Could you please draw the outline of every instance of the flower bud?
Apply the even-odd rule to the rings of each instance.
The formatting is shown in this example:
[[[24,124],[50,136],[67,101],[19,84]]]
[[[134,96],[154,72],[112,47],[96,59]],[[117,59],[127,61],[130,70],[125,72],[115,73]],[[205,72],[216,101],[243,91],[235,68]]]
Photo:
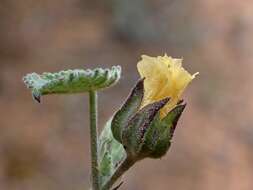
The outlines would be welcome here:
[[[143,85],[144,79],[139,80],[120,110],[115,114],[112,120],[111,127],[114,138],[124,146],[127,156],[133,160],[137,161],[142,159],[146,157],[159,158],[165,154],[170,147],[171,139],[175,130],[177,122],[179,118],[185,107],[185,105],[180,104],[170,111],[165,117],[161,118],[160,117],[159,111],[169,102],[170,98],[165,98],[147,105],[140,109],[143,100],[144,90]]]

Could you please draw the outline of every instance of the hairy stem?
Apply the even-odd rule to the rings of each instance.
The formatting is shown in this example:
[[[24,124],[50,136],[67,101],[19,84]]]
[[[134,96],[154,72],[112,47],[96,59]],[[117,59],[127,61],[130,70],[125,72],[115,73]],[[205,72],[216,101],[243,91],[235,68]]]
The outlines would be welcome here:
[[[133,160],[126,158],[118,167],[114,173],[110,178],[103,186],[101,190],[110,190],[110,189],[117,180],[132,166],[133,166],[135,162]]]
[[[89,97],[90,115],[90,138],[91,164],[91,172],[92,186],[92,190],[100,190],[99,174],[98,167],[98,152],[97,148],[98,144],[97,135],[97,95],[96,91],[90,91],[89,93]]]

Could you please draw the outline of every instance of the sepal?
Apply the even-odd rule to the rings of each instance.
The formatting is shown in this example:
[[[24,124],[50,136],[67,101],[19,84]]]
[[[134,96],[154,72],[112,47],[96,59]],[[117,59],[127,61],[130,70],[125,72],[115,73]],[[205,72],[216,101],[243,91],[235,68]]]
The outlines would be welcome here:
[[[169,148],[171,144],[171,141],[177,125],[177,123],[182,113],[185,108],[186,104],[182,104],[184,105],[178,105],[167,114],[164,118],[160,120],[160,119],[157,115],[157,117],[153,122],[147,132],[145,136],[145,148],[143,148],[143,154],[144,154],[149,157],[154,158],[159,158],[165,155]]]
[[[144,144],[144,137],[154,118],[158,112],[169,100],[169,98],[165,98],[165,99],[158,101],[148,105],[143,108],[138,112],[136,114],[129,122],[128,125],[123,128],[122,133],[122,144],[123,144],[128,156],[132,157],[134,159],[141,159],[140,154],[142,150],[142,148]]]
[[[130,120],[136,113],[139,109],[141,105],[141,103],[143,99],[144,93],[144,79],[140,79],[136,84],[134,88],[132,89],[130,94],[121,108],[117,111],[113,117],[111,128],[115,139],[120,142],[122,142],[122,134],[123,128],[127,125]]]

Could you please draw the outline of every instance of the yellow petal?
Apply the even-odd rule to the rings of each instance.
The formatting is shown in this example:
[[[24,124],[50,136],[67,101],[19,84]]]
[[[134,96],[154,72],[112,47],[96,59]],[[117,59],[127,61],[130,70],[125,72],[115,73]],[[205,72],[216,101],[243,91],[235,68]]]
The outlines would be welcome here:
[[[171,97],[171,99],[164,108],[160,112],[163,118],[170,110],[174,108],[178,101],[179,101],[184,90],[189,83],[198,73],[192,75],[185,70],[182,66],[182,59],[176,59],[169,57],[165,54],[162,58],[161,56],[156,57],[152,57],[145,55],[142,56],[142,60],[138,62],[137,67],[138,71],[142,78],[145,77],[144,86],[145,91],[142,106],[149,104],[162,99],[166,97]]]

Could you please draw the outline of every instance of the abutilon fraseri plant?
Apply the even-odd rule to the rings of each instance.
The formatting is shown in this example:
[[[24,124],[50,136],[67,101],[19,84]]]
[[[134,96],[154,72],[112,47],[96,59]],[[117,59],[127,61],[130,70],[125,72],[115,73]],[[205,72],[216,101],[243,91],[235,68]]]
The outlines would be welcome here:
[[[132,167],[136,163],[146,158],[151,158],[155,159],[164,156],[171,146],[171,141],[179,119],[187,104],[181,98],[183,92],[186,87],[198,73],[191,75],[182,67],[182,59],[175,59],[166,55],[163,56],[153,57],[143,55],[142,60],[138,62],[137,67],[140,74],[140,78],[134,86],[126,100],[120,108],[108,121],[102,131],[98,138],[97,130],[97,91],[113,86],[119,81],[121,74],[121,66],[114,66],[109,69],[104,69],[100,68],[83,70],[71,70],[61,71],[57,73],[44,73],[40,75],[36,73],[27,74],[23,79],[27,87],[31,89],[33,98],[40,103],[42,95],[57,94],[89,93],[90,121],[90,137],[91,159],[91,170],[92,190],[117,190],[123,183],[119,181],[122,175]]]

